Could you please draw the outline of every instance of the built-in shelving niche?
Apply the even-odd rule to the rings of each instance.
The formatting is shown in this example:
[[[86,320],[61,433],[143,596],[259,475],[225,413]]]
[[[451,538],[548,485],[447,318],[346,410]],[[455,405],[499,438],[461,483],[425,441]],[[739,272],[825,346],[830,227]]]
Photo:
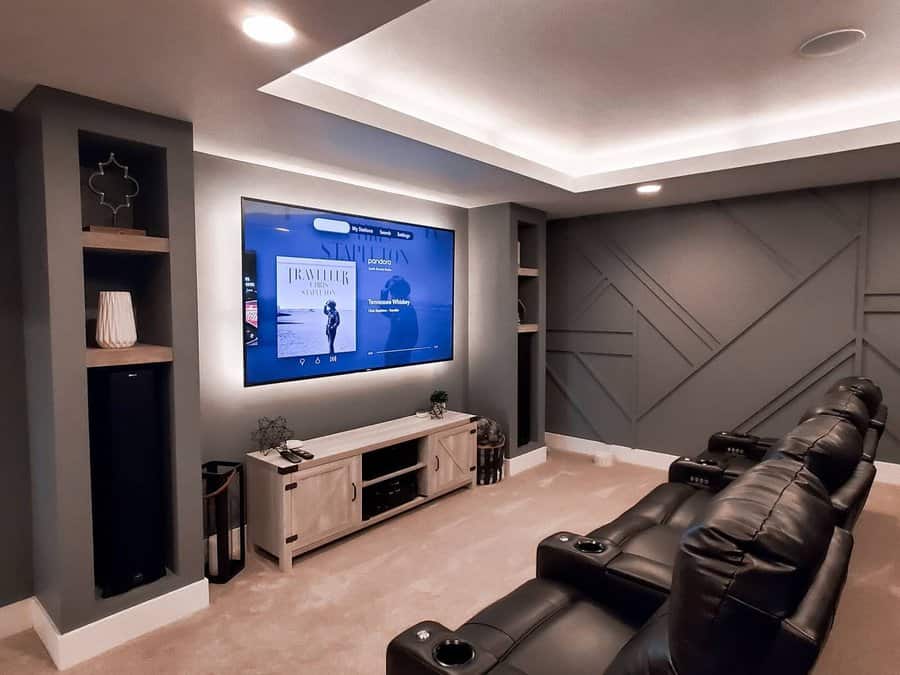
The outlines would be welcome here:
[[[127,291],[131,293],[139,344],[172,347],[171,304],[171,288],[168,256],[162,255],[135,256],[131,255],[118,255],[85,250],[83,254],[84,264],[84,289],[86,332],[86,344],[89,349],[98,347],[95,341],[98,300],[100,291]]]
[[[519,447],[529,447],[538,441],[538,399],[536,391],[538,361],[537,357],[541,314],[541,277],[540,232],[537,225],[522,221],[517,221],[518,259],[517,291],[520,302],[518,309],[519,313],[517,367],[517,439]]]
[[[160,147],[82,130],[78,133],[80,174],[82,229],[87,230],[90,226],[117,227],[146,231],[146,235],[83,231],[82,238],[85,300],[86,364],[91,367],[172,361],[171,289],[169,263],[169,230],[166,179],[166,149]],[[127,353],[99,353],[95,339],[99,291],[129,291],[132,296],[138,334],[138,346]],[[139,188],[129,207],[119,209],[115,223],[110,209],[100,204],[100,197],[89,188],[90,176],[98,170],[98,164],[107,160],[112,153],[138,182]],[[110,200],[121,201],[123,195],[109,195]]]
[[[165,558],[167,570],[177,572],[174,517],[175,507],[174,470],[172,464],[173,338],[167,181],[166,148],[82,130],[78,132],[81,200],[82,248],[84,274],[86,368],[152,365],[159,375],[163,399],[161,403],[164,445],[158,449],[163,457],[163,485]],[[99,350],[95,336],[100,291],[127,291],[131,293],[139,344],[132,348],[119,350]],[[128,168],[129,175],[138,181],[139,189],[130,207],[120,209],[115,221],[109,208],[100,205],[100,197],[89,188],[90,176],[98,170],[98,164],[108,159],[113,152],[117,161]],[[167,582],[165,577],[142,587],[138,587],[121,596],[105,599],[98,598],[98,602],[120,604],[126,601],[126,596],[139,597],[153,593],[154,586],[164,588]],[[142,230],[147,234],[88,231],[90,226],[113,227]],[[114,199],[121,199],[121,195],[110,195]]]
[[[169,237],[166,155],[166,149],[151,145],[82,130],[78,135],[81,195],[82,229],[92,226],[135,228],[145,230],[148,236]],[[89,188],[89,177],[98,170],[98,164],[107,160],[113,152],[117,161],[128,167],[129,175],[138,181],[139,189],[130,208],[120,208],[115,224],[111,209],[100,205],[99,196]],[[122,196],[110,194],[110,198]]]

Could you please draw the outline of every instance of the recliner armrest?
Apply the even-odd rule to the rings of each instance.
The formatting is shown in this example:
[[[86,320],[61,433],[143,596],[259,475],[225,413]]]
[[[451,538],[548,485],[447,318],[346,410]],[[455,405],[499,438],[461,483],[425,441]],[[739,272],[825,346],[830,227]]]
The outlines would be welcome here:
[[[595,539],[569,532],[559,532],[544,539],[539,545],[537,551],[537,578],[553,580],[575,589],[583,594],[596,599],[603,597],[605,586],[604,570],[611,560],[620,553],[620,548],[610,541]]]
[[[671,584],[671,569],[654,561],[625,553],[611,541],[594,539],[567,532],[560,532],[547,538],[540,543],[537,554],[537,577],[566,585],[581,594],[608,607],[615,607],[620,614],[631,616],[636,622],[642,622],[658,608],[668,595],[668,589]],[[597,542],[604,547],[603,551],[595,553],[580,551],[577,547],[579,541]]]
[[[776,443],[778,439],[757,436],[740,432],[728,431],[721,431],[710,436],[707,446],[707,452],[728,455],[745,456],[754,460],[761,460],[767,451]]]
[[[496,658],[487,651],[439,623],[426,620],[413,626],[398,635],[388,644],[386,656],[386,675],[439,675],[443,674],[468,675],[482,675],[492,669],[497,663]],[[471,654],[467,653],[466,648],[471,648]]]
[[[783,620],[771,656],[770,670],[766,672],[808,672],[814,665],[831,629],[834,616],[846,579],[853,543],[852,535],[840,528],[835,528],[826,556],[806,594],[793,614]]]
[[[877,471],[873,463],[860,460],[853,473],[846,482],[831,494],[831,504],[837,515],[837,524],[850,531],[854,526],[865,505]]]
[[[679,457],[669,465],[669,482],[686,484],[694,487],[712,490],[716,492],[723,488],[727,481],[725,475],[725,467],[713,460],[702,458]]]

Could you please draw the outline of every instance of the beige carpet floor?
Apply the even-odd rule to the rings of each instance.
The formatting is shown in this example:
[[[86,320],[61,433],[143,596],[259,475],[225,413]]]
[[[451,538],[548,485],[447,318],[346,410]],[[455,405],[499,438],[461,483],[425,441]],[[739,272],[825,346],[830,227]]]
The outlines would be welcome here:
[[[454,628],[475,612],[533,575],[535,546],[542,537],[562,529],[586,531],[614,518],[665,477],[661,471],[625,465],[599,469],[584,457],[554,452],[547,464],[493,486],[461,491],[296,560],[291,574],[281,574],[273,562],[253,554],[245,571],[225,587],[211,587],[211,608],[66,671],[73,675],[298,673],[303,675],[384,674],[384,646],[394,634],[422,619],[434,619]],[[817,667],[816,675],[896,674],[900,660],[900,488],[876,485],[856,531],[856,545],[851,572],[831,639]],[[57,672],[34,632],[28,631],[0,641],[0,674]]]

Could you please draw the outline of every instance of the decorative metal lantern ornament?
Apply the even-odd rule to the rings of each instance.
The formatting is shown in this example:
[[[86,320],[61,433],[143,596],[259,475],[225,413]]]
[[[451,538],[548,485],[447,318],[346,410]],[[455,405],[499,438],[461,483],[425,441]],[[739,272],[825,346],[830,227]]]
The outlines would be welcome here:
[[[113,215],[113,227],[118,227],[118,213],[121,208],[132,208],[132,201],[138,196],[140,188],[138,181],[130,175],[128,166],[122,164],[116,159],[115,154],[111,152],[108,159],[98,163],[98,170],[89,177],[88,185],[91,190],[100,197],[100,205],[110,209]],[[115,171],[110,171],[111,166],[121,170],[121,175]]]

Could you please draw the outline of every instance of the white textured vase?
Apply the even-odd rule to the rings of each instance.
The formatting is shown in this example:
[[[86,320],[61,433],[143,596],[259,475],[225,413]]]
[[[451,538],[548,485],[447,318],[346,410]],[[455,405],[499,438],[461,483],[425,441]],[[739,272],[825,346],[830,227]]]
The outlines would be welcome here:
[[[137,340],[136,327],[130,291],[101,291],[99,295],[98,312],[96,335],[97,344],[103,349],[120,349],[134,346]]]

